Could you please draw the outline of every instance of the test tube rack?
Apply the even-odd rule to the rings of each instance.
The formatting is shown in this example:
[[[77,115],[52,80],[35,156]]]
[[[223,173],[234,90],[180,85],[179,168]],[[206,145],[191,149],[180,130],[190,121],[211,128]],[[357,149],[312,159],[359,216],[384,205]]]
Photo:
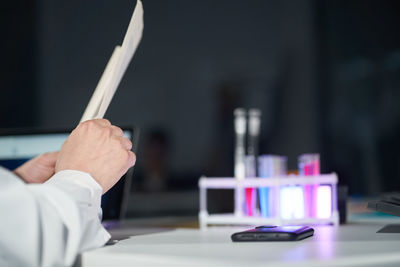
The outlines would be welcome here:
[[[199,223],[201,228],[205,228],[209,225],[296,225],[315,225],[324,224],[339,225],[339,215],[337,207],[337,188],[338,178],[336,173],[309,176],[303,176],[293,175],[276,177],[262,178],[253,178],[237,179],[230,177],[208,177],[202,176],[199,180],[200,207],[199,216]],[[283,219],[278,211],[275,216],[270,217],[252,216],[246,216],[244,210],[245,188],[256,188],[265,187],[278,189],[277,192],[285,186],[304,186],[307,185],[313,185],[311,186],[326,185],[331,186],[331,216],[328,218],[322,218],[306,217],[299,219]],[[234,189],[234,213],[222,214],[209,214],[207,208],[207,189]],[[276,208],[279,212],[280,202],[279,196],[275,201]]]

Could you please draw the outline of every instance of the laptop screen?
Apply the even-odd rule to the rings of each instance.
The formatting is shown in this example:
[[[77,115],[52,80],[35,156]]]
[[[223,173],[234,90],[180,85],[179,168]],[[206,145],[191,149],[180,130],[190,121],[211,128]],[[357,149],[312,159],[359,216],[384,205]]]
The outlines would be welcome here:
[[[36,156],[46,152],[58,151],[71,132],[66,130],[60,131],[34,130],[7,130],[7,132],[0,133],[0,166],[8,169],[13,170],[30,159]],[[124,215],[126,206],[127,194],[129,194],[130,181],[132,174],[132,170],[129,170],[114,187],[105,194],[102,197],[103,220],[120,220]],[[124,136],[132,140],[134,132],[133,129],[123,128]]]

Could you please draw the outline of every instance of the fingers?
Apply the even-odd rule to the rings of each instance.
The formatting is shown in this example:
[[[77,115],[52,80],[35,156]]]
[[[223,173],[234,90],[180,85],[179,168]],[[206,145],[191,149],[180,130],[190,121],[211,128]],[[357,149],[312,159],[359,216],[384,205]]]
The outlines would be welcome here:
[[[132,147],[133,146],[131,141],[123,136],[123,132],[119,127],[115,126],[111,126],[114,136],[120,143],[125,150],[126,150],[128,154],[128,158],[126,164],[127,164],[124,173],[135,164],[136,160],[136,155],[131,151]]]
[[[104,128],[102,130],[104,134],[104,130],[108,131],[111,136],[117,138],[125,149],[127,150],[131,150],[132,148],[132,144],[129,139],[123,137],[123,130],[120,128],[116,126],[111,124],[107,119],[95,119],[93,120],[89,120],[81,123],[82,127],[90,128],[93,127],[96,129],[99,126]]]
[[[95,122],[104,127],[107,127],[112,126],[112,125],[109,120],[105,119],[94,119],[93,122]]]
[[[94,120],[90,120],[80,123],[83,124],[85,128],[86,127],[98,126],[103,127],[109,131],[112,137],[113,138],[117,139],[123,148],[129,152],[129,162],[130,166],[133,166],[136,160],[136,156],[132,151],[131,153],[132,146],[133,146],[131,141],[123,136],[123,130],[120,128],[116,126],[111,124],[107,119],[92,119]]]
[[[111,124],[107,119],[93,119],[95,120],[91,120],[83,122],[84,123],[88,124],[92,124],[106,128],[111,128],[111,131],[113,135],[119,136],[123,136],[123,132],[122,129],[116,126]]]
[[[121,176],[125,174],[129,169],[135,165],[136,161],[136,155],[131,151],[127,151],[127,155],[126,164],[124,169],[122,173],[121,172]]]
[[[92,119],[94,120],[89,120],[82,122],[74,129],[72,133],[76,132],[77,131],[87,131],[92,129],[105,128],[112,126],[110,122],[106,119]]]
[[[117,136],[116,139],[120,142],[124,149],[129,150],[129,152],[132,148],[132,143],[129,139],[122,136]]]
[[[123,136],[123,133],[122,129],[116,126],[112,125],[111,127],[112,129],[112,133],[116,136]]]
[[[128,163],[128,168],[126,169],[128,169],[133,166],[135,165],[136,160],[136,156],[132,151],[128,151],[128,160],[127,165]]]

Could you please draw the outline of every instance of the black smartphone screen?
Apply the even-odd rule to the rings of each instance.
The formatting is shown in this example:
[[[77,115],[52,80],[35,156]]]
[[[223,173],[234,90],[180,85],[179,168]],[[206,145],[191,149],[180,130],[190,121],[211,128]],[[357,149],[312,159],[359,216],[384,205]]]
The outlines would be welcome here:
[[[249,242],[258,241],[294,241],[301,240],[308,237],[313,235],[314,229],[307,226],[260,226],[253,229],[241,232],[235,233],[231,236],[232,241],[237,242],[241,242],[245,241]]]

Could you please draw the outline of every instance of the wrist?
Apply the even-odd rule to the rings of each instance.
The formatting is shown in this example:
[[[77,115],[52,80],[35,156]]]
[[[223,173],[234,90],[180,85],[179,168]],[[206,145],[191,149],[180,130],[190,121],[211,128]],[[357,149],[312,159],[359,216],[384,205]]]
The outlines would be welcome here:
[[[30,183],[30,180],[23,171],[20,167],[18,168],[16,168],[13,172],[14,174],[26,183]]]
[[[79,203],[88,203],[92,207],[96,209],[100,208],[101,201],[101,197],[103,190],[101,186],[97,182],[90,174],[85,172],[74,170],[62,170],[53,175],[47,182],[45,182],[46,185],[55,186],[69,194]]]
[[[98,186],[101,188],[103,193],[104,193],[103,185],[100,182],[92,173],[91,171],[86,168],[74,165],[73,167],[71,166],[63,166],[60,168],[59,169],[56,165],[55,175],[53,176],[55,176],[60,173],[64,173],[77,174],[85,175],[90,177],[90,180],[93,180],[96,184]]]

